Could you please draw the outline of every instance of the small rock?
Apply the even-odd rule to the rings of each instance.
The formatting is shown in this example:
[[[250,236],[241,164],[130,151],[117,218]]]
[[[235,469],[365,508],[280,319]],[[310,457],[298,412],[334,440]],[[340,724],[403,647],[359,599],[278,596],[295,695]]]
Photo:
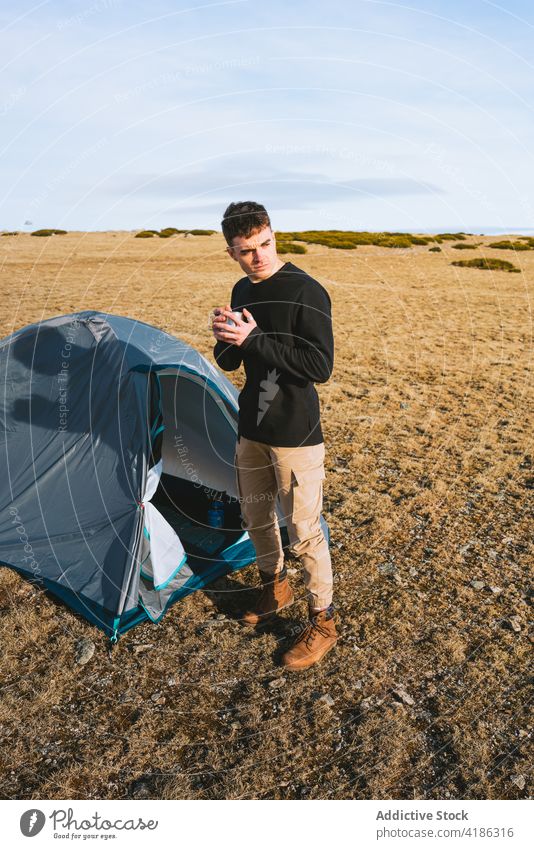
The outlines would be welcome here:
[[[240,723],[236,721],[235,721],[231,723],[231,728],[235,730],[239,730],[241,727]]]
[[[415,567],[411,567],[409,571],[409,574],[413,577],[417,576],[418,573],[416,568]]]
[[[158,703],[160,698],[162,697],[162,693],[160,692],[155,692],[150,697],[153,702]]]
[[[285,685],[287,679],[283,677],[280,677],[269,682],[268,687],[273,690],[279,689]]]
[[[177,682],[176,678],[172,676],[169,676],[166,682],[168,686],[172,687],[176,686]]]
[[[400,409],[408,409],[410,405],[406,402],[400,402]]]
[[[526,782],[526,777],[522,774],[513,774],[510,780],[521,790],[523,790],[525,786]]]
[[[290,575],[296,575],[297,573],[297,569],[290,567],[292,568],[287,568],[287,574]]]
[[[522,627],[520,618],[517,616],[513,616],[509,618],[509,622],[514,632],[520,632]]]
[[[489,588],[492,593],[497,595],[498,594],[502,593],[503,589],[499,587],[494,585],[490,585]]]
[[[395,576],[398,574],[398,570],[395,564],[391,562],[386,563],[378,565],[378,570],[382,575],[389,576]]]
[[[154,644],[138,644],[134,646],[133,651],[135,655],[140,654],[152,648]]]
[[[226,619],[226,615],[222,613],[220,613],[215,616],[215,619],[221,621]]]
[[[479,590],[484,588],[485,584],[482,580],[470,580],[470,584],[474,589]]]
[[[83,665],[87,663],[93,656],[96,648],[95,644],[91,639],[83,638],[77,643],[76,650],[76,663]]]
[[[322,702],[323,703],[329,707],[331,707],[335,704],[335,700],[331,697],[331,695],[327,693],[319,697],[318,701]]]
[[[148,783],[142,780],[138,780],[132,784],[130,793],[133,798],[138,799],[149,799],[151,796],[151,791]]]
[[[401,701],[410,706],[415,704],[414,700],[406,690],[401,686],[394,689],[393,692]]]

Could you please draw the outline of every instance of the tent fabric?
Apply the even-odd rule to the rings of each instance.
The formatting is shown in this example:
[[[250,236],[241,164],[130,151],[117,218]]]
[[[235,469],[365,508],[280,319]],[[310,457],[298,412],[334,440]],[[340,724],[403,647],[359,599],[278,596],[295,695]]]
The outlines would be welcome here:
[[[150,545],[151,577],[155,591],[159,591],[168,585],[173,577],[184,564],[186,559],[185,550],[176,532],[164,518],[151,501],[157,490],[161,477],[163,462],[161,459],[157,464],[148,471],[145,493],[141,502],[144,513],[144,527],[143,532]]]
[[[236,389],[222,372],[186,343],[161,330],[126,317],[89,310],[33,324],[0,341],[0,462],[5,471],[0,488],[0,562],[38,582],[114,638],[147,617],[157,622],[172,603],[222,575],[255,561],[255,552],[247,533],[242,530],[233,460],[237,433],[238,406]],[[220,493],[226,502],[229,525],[221,530],[207,527],[205,512],[211,493]],[[282,513],[278,511],[282,537],[284,532]]]

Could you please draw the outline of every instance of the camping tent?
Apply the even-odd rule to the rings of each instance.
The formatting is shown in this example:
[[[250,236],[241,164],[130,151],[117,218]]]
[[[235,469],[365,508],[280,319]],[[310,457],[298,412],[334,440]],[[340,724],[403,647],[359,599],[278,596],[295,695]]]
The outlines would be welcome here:
[[[237,392],[227,378],[191,346],[152,326],[127,318],[91,310],[30,325],[0,342],[0,459],[4,472],[0,486],[0,562],[37,581],[116,640],[119,634],[147,618],[157,622],[172,603],[226,573],[255,561],[255,552],[247,533],[242,530],[234,464],[237,429]],[[214,499],[224,502],[224,526],[211,527],[207,518]],[[288,544],[287,529],[277,505],[283,543]]]

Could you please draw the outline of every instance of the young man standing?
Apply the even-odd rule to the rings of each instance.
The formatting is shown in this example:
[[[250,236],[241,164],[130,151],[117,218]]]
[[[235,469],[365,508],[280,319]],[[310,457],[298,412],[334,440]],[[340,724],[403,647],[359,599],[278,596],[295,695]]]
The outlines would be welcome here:
[[[332,600],[332,572],[329,549],[320,523],[325,449],[321,428],[319,400],[313,384],[327,382],[333,367],[333,340],[330,297],[324,288],[303,270],[279,259],[269,217],[263,205],[252,202],[231,203],[224,213],[222,228],[229,254],[246,274],[234,285],[230,304],[219,308],[213,324],[215,360],[223,370],[232,371],[244,364],[247,382],[239,397],[239,424],[235,460],[237,480],[242,509],[243,525],[255,546],[262,587],[257,604],[243,614],[242,621],[253,625],[263,622],[293,602],[275,509],[277,496],[286,520],[291,552],[302,564],[309,608],[309,622],[283,657],[282,664],[292,670],[304,669],[319,661],[334,645],[337,639]]]

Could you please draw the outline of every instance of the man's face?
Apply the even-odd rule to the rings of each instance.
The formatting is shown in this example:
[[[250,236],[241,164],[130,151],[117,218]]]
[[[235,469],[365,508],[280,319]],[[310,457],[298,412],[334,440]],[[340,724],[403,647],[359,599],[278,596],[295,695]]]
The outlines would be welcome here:
[[[275,237],[270,227],[252,233],[249,237],[233,237],[232,246],[226,248],[229,254],[240,266],[253,282],[258,282],[271,276],[279,265],[276,249]]]

